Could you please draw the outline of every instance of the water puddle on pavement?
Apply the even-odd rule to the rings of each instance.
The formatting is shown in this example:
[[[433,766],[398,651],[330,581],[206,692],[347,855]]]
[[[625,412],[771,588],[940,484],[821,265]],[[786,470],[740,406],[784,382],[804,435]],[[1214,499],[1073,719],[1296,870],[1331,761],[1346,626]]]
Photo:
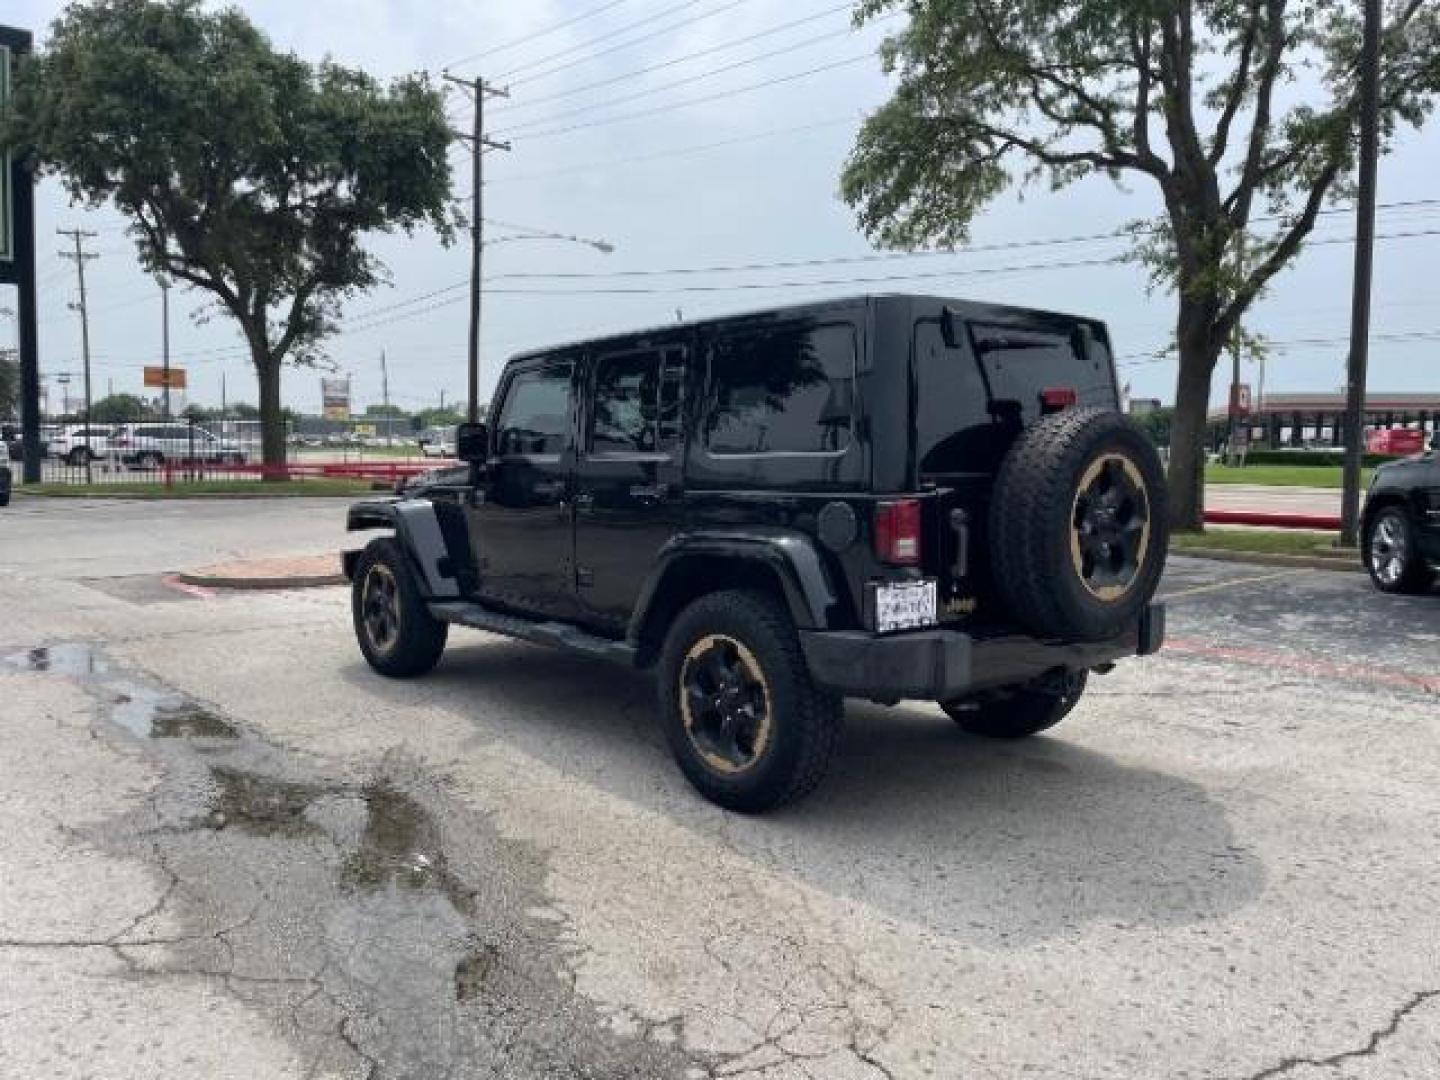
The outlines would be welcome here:
[[[236,729],[213,710],[190,698],[117,673],[100,648],[85,642],[32,648],[17,651],[0,658],[0,671],[50,674],[76,679],[99,699],[104,717],[140,739],[234,739],[238,737]]]
[[[698,1062],[676,1047],[617,1031],[562,977],[568,956],[556,925],[525,914],[545,906],[544,863],[538,853],[500,836],[486,819],[457,805],[425,771],[399,750],[382,755],[365,774],[328,773],[197,700],[125,665],[98,645],[62,644],[40,648],[0,649],[0,674],[69,680],[94,701],[93,731],[139,742],[156,766],[154,787],[140,808],[95,828],[92,841],[126,858],[159,863],[175,883],[153,916],[171,920],[184,931],[163,957],[135,952],[127,961],[149,978],[195,973],[224,976],[226,990],[269,1019],[318,1075],[366,1075],[377,1080],[479,1080],[591,1075],[679,1078],[696,1074]]]
[[[53,646],[33,648],[12,653],[0,660],[0,666],[13,671],[30,672],[45,672],[81,678],[103,674],[109,671],[109,666],[97,648],[87,644],[65,644]]]

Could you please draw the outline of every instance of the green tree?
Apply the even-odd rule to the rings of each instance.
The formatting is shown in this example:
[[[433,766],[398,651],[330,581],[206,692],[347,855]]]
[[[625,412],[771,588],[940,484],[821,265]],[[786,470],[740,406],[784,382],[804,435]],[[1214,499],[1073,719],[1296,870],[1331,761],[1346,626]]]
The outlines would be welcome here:
[[[322,341],[334,331],[341,301],[382,281],[384,266],[361,245],[365,235],[433,225],[447,242],[452,234],[446,153],[451,137],[440,94],[423,75],[401,78],[384,87],[367,74],[325,62],[315,65],[275,49],[237,8],[208,12],[199,0],[96,0],[71,4],[52,26],[46,49],[20,69],[6,133],[42,170],[57,172],[74,200],[94,207],[111,201],[127,217],[146,269],[212,294],[240,326],[257,375],[264,461],[283,465],[285,445],[281,398],[282,363],[310,363],[323,356]]]
[[[366,407],[364,414],[367,417],[387,417],[402,418],[408,415],[402,407],[394,405],[371,404]]]
[[[97,422],[114,423],[134,422],[149,417],[153,412],[139,396],[121,393],[108,396],[94,402],[91,411],[91,418]]]
[[[1161,408],[1133,417],[1138,425],[1145,430],[1155,444],[1161,447],[1169,446],[1173,421],[1174,410],[1169,408]]]
[[[422,410],[413,416],[417,431],[429,428],[444,428],[455,427],[464,421],[465,417],[458,412],[447,407],[443,409],[435,408]]]
[[[883,46],[883,64],[899,78],[893,98],[865,123],[843,175],[842,189],[867,233],[887,246],[961,245],[976,214],[1013,184],[1042,179],[1057,189],[1094,173],[1149,184],[1161,197],[1163,217],[1135,225],[1135,255],[1177,298],[1175,337],[1179,365],[1170,472],[1175,525],[1200,528],[1203,509],[1203,442],[1213,369],[1248,308],[1301,249],[1326,203],[1351,195],[1357,147],[1360,4],[1283,0],[860,0],[860,23],[901,8],[910,21]],[[1440,5],[1419,0],[1388,0],[1381,93],[1382,130],[1387,148],[1402,125],[1419,126],[1433,108],[1440,77]]]
[[[227,404],[227,415],[233,419],[251,421],[260,419],[259,409],[253,404],[242,401]]]

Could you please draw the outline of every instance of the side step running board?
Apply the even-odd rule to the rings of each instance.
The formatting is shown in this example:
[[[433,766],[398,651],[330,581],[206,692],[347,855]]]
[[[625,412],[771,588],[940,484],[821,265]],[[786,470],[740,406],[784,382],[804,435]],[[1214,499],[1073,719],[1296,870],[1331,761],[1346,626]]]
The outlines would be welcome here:
[[[561,648],[596,658],[635,667],[637,649],[624,642],[595,635],[570,624],[552,621],[539,621],[494,611],[474,602],[462,601],[432,602],[428,608],[434,617],[444,622],[461,625],[533,643]]]

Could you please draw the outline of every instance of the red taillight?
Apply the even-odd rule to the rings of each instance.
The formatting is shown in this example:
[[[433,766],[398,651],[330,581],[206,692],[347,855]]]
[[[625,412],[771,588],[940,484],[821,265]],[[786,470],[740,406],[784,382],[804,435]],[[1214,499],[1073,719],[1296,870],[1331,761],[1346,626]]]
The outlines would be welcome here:
[[[921,559],[921,502],[915,498],[879,503],[875,506],[874,523],[874,548],[876,556],[882,561],[894,565],[917,565]]]
[[[1041,396],[1042,411],[1047,414],[1062,411],[1075,406],[1078,401],[1078,394],[1074,388],[1064,387],[1043,388]]]

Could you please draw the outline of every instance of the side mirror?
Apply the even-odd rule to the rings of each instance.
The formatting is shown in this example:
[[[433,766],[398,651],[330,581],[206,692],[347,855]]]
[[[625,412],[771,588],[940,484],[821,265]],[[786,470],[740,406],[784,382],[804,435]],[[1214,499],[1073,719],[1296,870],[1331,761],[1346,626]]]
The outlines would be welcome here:
[[[474,464],[483,464],[489,457],[489,438],[488,425],[482,422],[459,424],[456,433],[456,452],[459,459],[464,462]]]

